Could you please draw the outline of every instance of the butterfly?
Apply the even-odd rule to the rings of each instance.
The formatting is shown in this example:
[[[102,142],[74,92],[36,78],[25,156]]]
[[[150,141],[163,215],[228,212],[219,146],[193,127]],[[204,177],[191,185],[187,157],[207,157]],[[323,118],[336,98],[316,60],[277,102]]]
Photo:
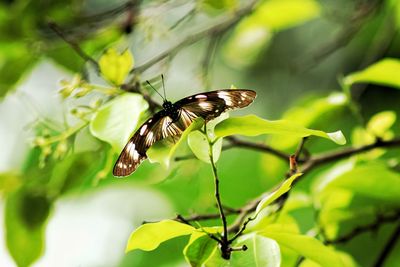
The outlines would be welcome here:
[[[220,116],[222,113],[232,109],[243,108],[251,104],[256,96],[256,92],[251,90],[239,89],[224,89],[196,94],[182,99],[174,103],[170,102],[163,97],[164,101],[162,105],[163,109],[156,113],[141,125],[127,143],[120,154],[113,168],[113,175],[117,177],[127,176],[134,172],[141,163],[147,158],[146,151],[157,141],[170,137],[179,137],[185,129],[189,127],[194,120],[199,117],[203,118],[206,122]]]

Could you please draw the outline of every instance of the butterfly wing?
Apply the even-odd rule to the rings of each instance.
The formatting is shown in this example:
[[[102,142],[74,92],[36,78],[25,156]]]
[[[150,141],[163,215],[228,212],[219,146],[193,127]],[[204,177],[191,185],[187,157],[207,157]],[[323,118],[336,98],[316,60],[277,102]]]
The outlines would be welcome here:
[[[207,121],[215,118],[225,111],[239,108],[243,108],[251,104],[254,100],[256,96],[256,92],[251,90],[237,89],[227,89],[223,90],[219,90],[197,94],[184,98],[178,101],[174,104],[181,109],[180,114],[179,126],[187,128],[194,119],[198,117],[201,117]]]
[[[150,146],[159,140],[172,136],[180,136],[185,129],[189,127],[196,117],[201,117],[207,121],[216,118],[222,113],[228,110],[245,107],[252,103],[256,96],[256,92],[249,90],[234,90],[226,89],[197,94],[182,99],[176,102],[174,106],[179,111],[179,118],[174,122],[164,109],[157,113],[151,118],[141,125],[125,146],[114,166],[113,173],[114,176],[126,176],[134,172],[141,162],[147,158],[146,152]]]
[[[141,162],[147,158],[146,152],[150,146],[154,144],[157,141],[166,138],[166,137],[179,135],[183,132],[176,124],[172,123],[172,119],[166,115],[164,110],[162,110],[149,119],[145,123],[144,122],[130,139],[123,149],[113,168],[113,175],[118,177],[123,176],[127,176],[134,172],[141,163]]]

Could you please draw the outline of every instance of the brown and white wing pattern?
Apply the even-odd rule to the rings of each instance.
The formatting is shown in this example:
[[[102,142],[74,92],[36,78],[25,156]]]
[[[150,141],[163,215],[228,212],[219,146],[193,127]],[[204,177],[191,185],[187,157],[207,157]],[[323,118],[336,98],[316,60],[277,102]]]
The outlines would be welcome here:
[[[180,135],[182,131],[176,124],[172,123],[172,119],[166,115],[164,110],[162,110],[149,119],[144,123],[140,127],[130,139],[123,149],[113,168],[113,175],[118,177],[127,176],[134,172],[141,163],[141,162],[147,158],[146,153],[149,147],[155,143],[155,142],[168,137]]]
[[[256,92],[251,90],[239,89],[226,89],[224,90],[219,90],[202,93],[190,96],[177,101],[174,105],[176,105],[181,108],[180,124],[190,124],[195,118],[200,117],[208,121],[217,117],[223,112],[234,109],[243,108],[251,104],[254,100],[256,96]]]
[[[251,104],[254,100],[256,96],[256,92],[251,90],[239,89],[235,90],[229,89],[225,89],[197,94],[182,99],[173,104],[169,102],[171,110],[165,108],[146,121],[135,133],[127,143],[114,166],[113,173],[114,176],[127,176],[134,172],[143,160],[147,158],[146,151],[157,141],[172,136],[180,136],[185,129],[189,127],[196,118],[201,117],[206,121],[212,120],[225,111],[239,108],[243,108]]]

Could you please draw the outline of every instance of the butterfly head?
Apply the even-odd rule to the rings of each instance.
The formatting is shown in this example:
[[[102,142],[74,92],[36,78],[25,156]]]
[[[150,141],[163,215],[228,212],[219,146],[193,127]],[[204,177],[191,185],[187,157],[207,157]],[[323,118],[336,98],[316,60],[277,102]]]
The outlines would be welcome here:
[[[162,106],[168,116],[174,121],[178,120],[179,118],[179,109],[173,104],[169,101],[164,101]]]

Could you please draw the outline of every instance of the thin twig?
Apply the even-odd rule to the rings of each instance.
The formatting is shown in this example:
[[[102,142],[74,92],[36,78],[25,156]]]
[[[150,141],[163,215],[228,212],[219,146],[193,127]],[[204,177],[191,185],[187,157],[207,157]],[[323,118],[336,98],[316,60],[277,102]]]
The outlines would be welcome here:
[[[204,124],[204,131],[207,137],[207,139],[209,146],[209,155],[210,163],[212,167],[213,177],[214,175],[215,192],[215,196],[218,208],[222,222],[223,226],[223,231],[221,247],[222,257],[225,259],[229,259],[230,255],[228,237],[227,222],[220,196],[219,185],[219,179],[216,166],[214,161],[213,150],[212,142],[209,138],[207,132],[206,124]]]
[[[92,64],[95,69],[99,74],[100,70],[100,69],[98,64],[96,60],[95,60],[83,51],[78,44],[73,41],[66,36],[61,28],[54,22],[48,22],[48,26],[62,39],[68,44],[69,44],[72,49],[74,49],[77,54],[83,59],[88,62]]]

